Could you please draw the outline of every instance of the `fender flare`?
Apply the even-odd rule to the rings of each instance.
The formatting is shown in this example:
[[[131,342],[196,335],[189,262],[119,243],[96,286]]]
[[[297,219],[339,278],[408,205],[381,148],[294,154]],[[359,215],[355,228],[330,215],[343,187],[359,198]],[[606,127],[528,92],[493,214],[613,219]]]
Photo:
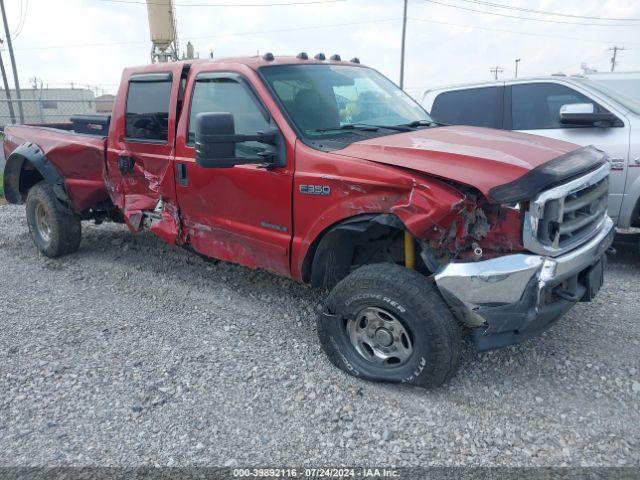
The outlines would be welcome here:
[[[55,167],[46,157],[43,151],[35,143],[27,142],[19,146],[11,153],[7,159],[4,174],[4,185],[5,197],[9,203],[20,204],[24,202],[28,190],[32,185],[25,186],[23,178],[26,163],[30,164],[40,175],[46,183],[52,186],[54,192],[60,201],[68,205],[70,201],[64,185],[64,179],[60,174]]]

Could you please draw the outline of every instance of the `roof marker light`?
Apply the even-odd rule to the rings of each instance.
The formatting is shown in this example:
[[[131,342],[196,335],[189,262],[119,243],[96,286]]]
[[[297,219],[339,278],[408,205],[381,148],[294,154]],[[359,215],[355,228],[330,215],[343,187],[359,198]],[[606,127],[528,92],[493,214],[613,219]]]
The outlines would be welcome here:
[[[324,61],[326,58],[324,53],[319,53],[314,56],[315,59],[320,61]]]
[[[272,61],[274,60],[274,56],[271,52],[267,52],[262,56],[263,60],[268,61]]]
[[[341,58],[339,54],[335,54],[330,57],[330,60],[335,61],[341,61]]]
[[[360,64],[360,61],[358,57],[355,57],[351,59],[350,62],[358,64]]]
[[[300,52],[297,56],[298,59],[303,60],[308,60],[308,56],[306,52]]]

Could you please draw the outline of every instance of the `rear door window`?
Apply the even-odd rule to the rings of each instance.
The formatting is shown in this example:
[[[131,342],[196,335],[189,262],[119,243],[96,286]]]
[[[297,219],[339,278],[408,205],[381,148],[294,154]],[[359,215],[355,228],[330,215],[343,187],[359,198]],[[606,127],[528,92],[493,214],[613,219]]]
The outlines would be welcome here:
[[[126,106],[126,121],[125,134],[128,139],[157,142],[166,142],[168,138],[169,107],[172,84],[171,74],[151,74],[132,77],[129,83]]]
[[[453,125],[466,125],[495,128],[500,128],[502,124],[502,116],[501,87],[482,87],[469,89],[446,92],[439,94],[435,99],[430,114],[437,122]]]

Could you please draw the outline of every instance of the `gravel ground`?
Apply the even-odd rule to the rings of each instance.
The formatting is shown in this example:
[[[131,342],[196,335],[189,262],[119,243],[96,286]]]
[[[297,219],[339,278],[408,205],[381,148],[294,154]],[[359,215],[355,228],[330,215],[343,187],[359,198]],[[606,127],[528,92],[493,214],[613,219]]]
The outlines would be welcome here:
[[[607,283],[595,303],[579,305],[542,337],[520,346],[478,355],[467,344],[460,372],[448,385],[432,391],[398,385],[370,384],[348,376],[330,365],[317,344],[313,313],[324,294],[270,274],[229,264],[208,262],[146,234],[134,236],[118,225],[86,226],[80,252],[55,261],[37,255],[28,235],[23,208],[4,204],[0,211],[0,465],[223,465],[230,466],[423,465],[596,466],[640,465],[640,324],[637,312],[640,255],[628,248],[610,260]]]

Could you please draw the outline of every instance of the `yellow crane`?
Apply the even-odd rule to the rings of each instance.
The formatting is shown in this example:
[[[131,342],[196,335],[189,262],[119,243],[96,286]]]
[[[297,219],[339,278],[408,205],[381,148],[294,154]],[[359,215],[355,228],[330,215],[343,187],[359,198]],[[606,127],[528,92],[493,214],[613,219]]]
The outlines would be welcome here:
[[[175,18],[175,9],[173,4],[173,0],[146,0],[147,6],[150,35],[150,39],[152,43],[151,56],[152,63],[174,61],[178,61],[178,42]]]

